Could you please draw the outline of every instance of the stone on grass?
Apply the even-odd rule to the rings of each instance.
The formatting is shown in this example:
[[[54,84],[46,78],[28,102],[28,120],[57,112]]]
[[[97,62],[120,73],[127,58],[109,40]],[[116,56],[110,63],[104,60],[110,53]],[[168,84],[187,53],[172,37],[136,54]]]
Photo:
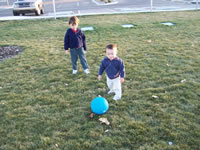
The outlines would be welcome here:
[[[173,145],[173,142],[170,141],[169,143],[168,141],[169,145]]]
[[[181,84],[182,83],[186,82],[186,79],[181,80]]]
[[[82,27],[81,30],[84,31],[93,31],[95,29],[92,27]]]
[[[174,26],[175,24],[171,22],[161,22],[161,24],[168,26]]]
[[[122,24],[121,26],[124,28],[133,28],[135,26],[132,24]]]
[[[154,98],[158,98],[158,96],[154,95],[151,96]]]

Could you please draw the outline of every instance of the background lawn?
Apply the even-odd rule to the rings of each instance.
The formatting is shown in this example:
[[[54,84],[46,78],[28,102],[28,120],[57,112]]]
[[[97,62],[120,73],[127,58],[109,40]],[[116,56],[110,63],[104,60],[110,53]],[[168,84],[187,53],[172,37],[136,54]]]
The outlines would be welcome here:
[[[123,150],[127,149],[142,150],[199,150],[200,144],[200,43],[200,11],[186,11],[180,12],[141,13],[114,15],[84,16],[80,18],[80,27],[93,26],[95,30],[85,32],[88,47],[87,58],[91,72],[87,77],[83,72],[79,62],[79,72],[74,77],[71,73],[71,68],[70,55],[66,56],[64,51],[63,44],[64,35],[67,27],[68,18],[54,20],[12,21],[0,22],[0,46],[11,45],[18,45],[25,51],[14,58],[5,60],[0,62],[0,149],[3,150],[50,150],[61,149],[70,150],[75,149],[108,150],[119,149]],[[118,56],[124,60],[126,68],[126,79],[123,85],[123,96],[121,100],[116,102],[112,100],[113,95],[107,95],[106,79],[104,75],[102,82],[97,80],[98,71],[100,63],[105,55],[105,46],[110,43],[116,43],[118,46]],[[88,116],[90,113],[90,102],[98,95],[105,97],[109,102],[110,106],[109,111],[105,114],[101,116],[95,116],[92,120]],[[104,117],[110,121],[110,125],[101,124],[97,119]],[[137,25],[131,29],[123,29],[120,24],[132,24]],[[159,24],[166,21],[170,21],[176,24],[175,26],[166,26]],[[154,99],[152,96],[158,96]],[[168,144],[172,141],[172,145]]]

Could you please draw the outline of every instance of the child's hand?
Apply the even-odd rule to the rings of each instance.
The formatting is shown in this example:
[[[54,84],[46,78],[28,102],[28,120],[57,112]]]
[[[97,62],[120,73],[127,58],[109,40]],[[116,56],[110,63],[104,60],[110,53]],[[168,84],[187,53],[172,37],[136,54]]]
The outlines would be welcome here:
[[[67,50],[65,50],[66,55],[70,54],[69,53],[69,51]]]
[[[98,75],[98,80],[101,80],[102,78],[102,76],[100,75]]]
[[[124,78],[120,78],[120,82],[123,83],[124,82]]]

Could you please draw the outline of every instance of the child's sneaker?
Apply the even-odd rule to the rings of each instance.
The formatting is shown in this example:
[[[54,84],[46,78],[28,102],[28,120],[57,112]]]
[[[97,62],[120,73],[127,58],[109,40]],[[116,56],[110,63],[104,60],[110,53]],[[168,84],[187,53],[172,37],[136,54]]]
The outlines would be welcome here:
[[[89,69],[85,69],[84,71],[87,75],[88,74],[90,73]]]
[[[111,94],[114,93],[114,92],[115,91],[111,90],[107,92],[109,93],[107,94]]]
[[[77,70],[72,70],[72,74],[77,74]]]
[[[113,98],[113,100],[118,101],[116,100],[120,100],[120,97],[115,95]]]

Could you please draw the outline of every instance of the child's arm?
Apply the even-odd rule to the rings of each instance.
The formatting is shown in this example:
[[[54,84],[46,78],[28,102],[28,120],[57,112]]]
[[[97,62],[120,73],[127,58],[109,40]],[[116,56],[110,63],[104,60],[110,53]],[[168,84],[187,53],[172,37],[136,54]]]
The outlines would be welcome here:
[[[69,39],[68,32],[66,32],[64,39],[64,45],[65,53],[68,54],[69,52],[68,53],[69,45]]]
[[[67,50],[65,50],[66,55],[70,54],[69,53],[69,51]]]
[[[124,78],[120,78],[120,82],[123,83],[124,82]]]
[[[102,75],[105,69],[104,64],[103,66],[103,61],[102,61],[100,66],[98,76],[98,80],[101,80],[102,79]]]
[[[98,75],[98,80],[101,80],[102,79],[102,75]]]
[[[83,45],[84,50],[86,51],[87,50],[86,39],[86,38],[83,32],[81,30],[82,35]]]
[[[120,70],[120,82],[123,83],[124,82],[125,72],[125,67],[123,61],[121,59]]]

